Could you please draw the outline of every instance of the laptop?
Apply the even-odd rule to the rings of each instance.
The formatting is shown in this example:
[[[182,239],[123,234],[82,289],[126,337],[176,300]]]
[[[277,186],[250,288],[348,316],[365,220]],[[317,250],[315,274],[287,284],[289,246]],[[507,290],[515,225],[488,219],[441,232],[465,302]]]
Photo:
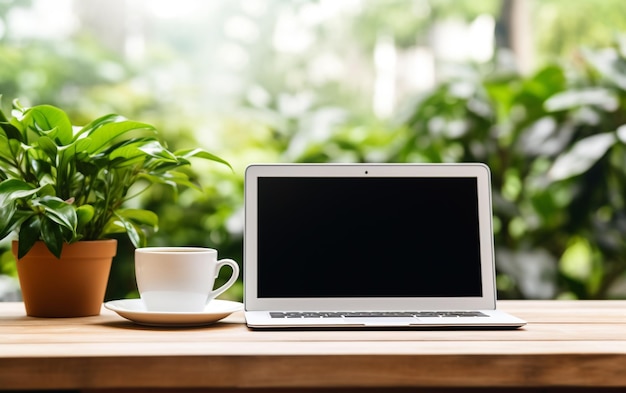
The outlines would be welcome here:
[[[489,167],[481,164],[256,164],[248,167],[245,174],[244,289],[245,318],[248,326],[255,329],[272,328],[515,328],[525,325],[525,321],[496,309],[496,296],[490,177]]]

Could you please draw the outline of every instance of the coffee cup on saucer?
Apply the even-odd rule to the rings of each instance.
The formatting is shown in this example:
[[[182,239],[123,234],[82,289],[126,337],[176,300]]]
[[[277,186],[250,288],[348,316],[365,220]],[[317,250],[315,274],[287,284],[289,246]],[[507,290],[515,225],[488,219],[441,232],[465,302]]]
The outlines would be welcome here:
[[[202,312],[210,301],[225,291],[233,285],[239,276],[239,266],[233,259],[218,259],[218,251],[212,248],[194,247],[146,247],[135,249],[135,271],[137,284],[141,299],[147,311],[154,312]],[[214,288],[215,282],[223,266],[230,266],[231,274],[228,280],[218,288]]]

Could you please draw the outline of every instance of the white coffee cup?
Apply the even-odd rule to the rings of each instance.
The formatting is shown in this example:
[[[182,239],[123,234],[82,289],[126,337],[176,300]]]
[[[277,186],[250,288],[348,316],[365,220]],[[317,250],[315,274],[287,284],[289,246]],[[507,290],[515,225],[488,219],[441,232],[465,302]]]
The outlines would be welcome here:
[[[239,276],[239,266],[234,260],[230,259],[217,260],[218,253],[216,249],[197,247],[147,247],[135,249],[135,270],[138,289],[147,311],[164,312],[202,312],[210,301],[225,291],[233,285]],[[230,266],[233,272],[227,282],[218,288],[214,289],[215,280],[218,276],[220,269],[225,266]]]

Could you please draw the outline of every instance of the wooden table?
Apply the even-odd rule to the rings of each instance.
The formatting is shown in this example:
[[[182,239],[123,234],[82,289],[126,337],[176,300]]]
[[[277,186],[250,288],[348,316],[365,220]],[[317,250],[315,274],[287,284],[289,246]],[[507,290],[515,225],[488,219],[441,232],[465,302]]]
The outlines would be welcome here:
[[[465,387],[470,391],[496,391],[519,387],[515,392],[546,391],[589,391],[626,391],[626,301],[501,301],[498,307],[528,321],[528,325],[520,330],[425,331],[250,331],[243,323],[243,316],[239,313],[211,326],[196,328],[149,328],[134,324],[105,309],[100,316],[74,319],[41,319],[26,317],[22,303],[0,303],[0,390],[43,389],[105,391],[109,389],[179,391],[184,388],[220,392],[235,388],[248,392],[285,392],[305,388],[310,392],[325,389],[348,391],[363,389],[367,391],[456,392]]]

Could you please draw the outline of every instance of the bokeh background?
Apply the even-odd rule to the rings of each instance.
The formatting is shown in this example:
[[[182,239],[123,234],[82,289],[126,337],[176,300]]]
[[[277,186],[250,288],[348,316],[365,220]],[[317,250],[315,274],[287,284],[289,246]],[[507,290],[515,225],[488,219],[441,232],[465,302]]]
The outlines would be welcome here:
[[[150,237],[150,245],[198,245],[218,248],[221,256],[242,261],[243,173],[248,163],[263,162],[484,162],[492,168],[498,296],[503,299],[626,298],[626,2],[620,0],[215,0],[0,0],[0,105],[7,112],[14,98],[26,105],[51,104],[64,108],[77,125],[111,112],[155,125],[173,149],[200,146],[232,163],[233,169],[197,161],[193,167],[203,191],[185,190],[177,196],[157,187],[131,203],[156,210],[160,219],[160,230]],[[110,280],[106,299],[136,297],[131,245],[122,237]],[[0,243],[0,300],[19,300],[14,261],[6,239]],[[223,297],[241,300],[241,281]]]

